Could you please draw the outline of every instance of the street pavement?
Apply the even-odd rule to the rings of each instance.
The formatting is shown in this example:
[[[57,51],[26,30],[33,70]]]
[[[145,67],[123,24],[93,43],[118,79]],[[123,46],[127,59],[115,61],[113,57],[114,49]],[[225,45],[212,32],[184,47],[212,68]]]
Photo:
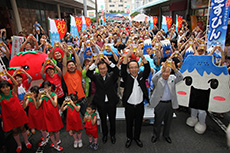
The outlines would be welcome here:
[[[226,135],[224,131],[213,121],[209,115],[208,115],[206,120],[207,128],[206,132],[202,135],[195,133],[194,129],[190,127],[185,124],[187,117],[189,117],[189,113],[182,111],[177,111],[176,113],[177,117],[173,119],[171,129],[171,133],[172,145],[166,142],[162,136],[155,144],[151,143],[152,132],[153,128],[148,121],[144,121],[142,128],[141,139],[144,145],[144,148],[139,148],[133,140],[131,147],[127,149],[125,146],[126,138],[126,134],[125,121],[117,121],[117,131],[116,138],[117,140],[115,144],[112,144],[109,138],[106,144],[102,144],[102,135],[99,131],[99,147],[97,151],[88,148],[88,137],[83,129],[82,135],[83,143],[83,147],[75,149],[73,147],[73,137],[63,128],[60,135],[62,142],[60,145],[64,148],[63,153],[73,153],[77,152],[88,153],[98,152],[109,153],[140,153],[138,152],[147,153],[230,153],[230,149],[226,146]],[[23,148],[22,153],[35,153],[38,148],[38,144],[40,140],[41,134],[38,130],[34,135],[28,137],[33,146],[32,149],[28,149],[27,150],[23,142]],[[7,152],[11,153],[15,152],[16,148],[16,143],[11,135],[8,134],[6,142],[7,146]],[[48,144],[44,148],[43,153],[56,153],[57,151],[50,147],[51,141],[49,140]],[[226,124],[230,122],[230,113],[226,113],[223,120],[225,120]]]

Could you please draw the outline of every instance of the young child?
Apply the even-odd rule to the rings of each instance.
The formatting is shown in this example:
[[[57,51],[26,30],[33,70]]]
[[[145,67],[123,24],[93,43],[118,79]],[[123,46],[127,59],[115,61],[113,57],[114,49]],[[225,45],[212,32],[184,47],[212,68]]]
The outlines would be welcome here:
[[[43,111],[42,109],[37,107],[38,96],[39,92],[39,88],[38,86],[34,86],[30,89],[30,93],[26,93],[24,96],[23,104],[23,108],[26,109],[28,105],[29,107],[28,115],[29,123],[28,121],[28,126],[31,130],[34,135],[35,133],[35,129],[40,130],[42,130],[43,126],[43,122],[41,122],[43,119]],[[41,131],[42,133],[44,132],[42,131]]]
[[[19,100],[17,94],[18,84],[16,80],[6,71],[5,70],[5,74],[10,78],[14,85],[14,87],[7,81],[1,78],[0,87],[0,104],[2,108],[3,129],[3,131],[7,132],[11,130],[12,130],[14,139],[17,143],[18,146],[16,150],[17,153],[20,153],[22,149],[22,145],[20,141],[20,138],[19,133],[21,132],[24,139],[25,144],[27,148],[31,148],[32,146],[28,140],[26,129],[25,130],[24,124],[28,123],[28,119],[26,114],[22,107],[22,106],[19,102]]]
[[[97,121],[97,117],[95,112],[95,108],[92,104],[88,104],[86,110],[85,117],[84,115],[84,120],[86,131],[86,133],[89,137],[89,148],[91,148],[95,150],[99,149],[98,148],[98,146],[97,142],[98,138],[97,123],[96,125]],[[94,139],[94,144],[93,144],[92,140],[92,136]]]
[[[40,89],[44,89],[44,91],[39,90],[39,96],[38,94],[39,99],[38,106],[39,108],[41,106],[43,110],[43,120],[45,127],[44,125],[43,131],[45,131],[45,130],[49,132],[49,135],[52,142],[51,147],[53,147],[58,151],[62,151],[63,149],[59,144],[61,143],[59,130],[62,128],[63,128],[63,124],[61,118],[59,114],[57,99],[57,95],[53,92],[55,89],[55,85],[53,84],[49,81],[44,81],[41,86]],[[43,144],[46,140],[46,135],[44,135],[43,138],[44,138],[42,142]]]
[[[54,63],[52,60],[49,59],[45,61],[41,70],[41,75],[45,82],[46,80],[51,81],[52,81],[55,86],[55,91],[54,91],[55,93],[58,97],[58,102],[59,106],[61,106],[63,102],[65,97],[64,98],[64,94],[61,82],[62,73],[60,68],[56,65]],[[57,73],[55,73],[55,68],[57,71]]]
[[[61,107],[61,111],[65,111],[67,109],[66,127],[67,132],[68,131],[72,131],[72,133],[74,140],[74,148],[78,148],[77,147],[81,148],[83,146],[81,136],[81,130],[83,129],[82,122],[79,112],[81,107],[79,106],[81,105],[77,104],[78,99],[77,92],[73,93],[75,94],[70,94],[70,96],[66,98]],[[77,136],[78,134],[78,138],[77,140]]]
[[[23,101],[25,93],[29,91],[28,90],[31,84],[32,78],[23,68],[21,68],[16,70],[15,70],[12,76],[14,77],[18,84],[18,97],[21,105],[23,105]],[[28,79],[23,80],[23,73],[27,78]]]

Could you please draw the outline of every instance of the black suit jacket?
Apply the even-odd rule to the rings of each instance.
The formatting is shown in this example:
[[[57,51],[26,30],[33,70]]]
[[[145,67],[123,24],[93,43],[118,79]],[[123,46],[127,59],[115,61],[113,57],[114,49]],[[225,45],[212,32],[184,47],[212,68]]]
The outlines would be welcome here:
[[[93,82],[94,80],[94,82],[96,86],[96,90],[95,95],[93,99],[93,103],[98,107],[102,108],[105,102],[105,95],[107,95],[109,103],[114,104],[115,107],[118,102],[119,102],[119,98],[115,90],[114,84],[115,86],[118,77],[118,73],[119,71],[116,65],[109,74],[108,72],[106,75],[106,77],[104,81],[103,78],[99,73],[94,73],[94,70],[88,70],[86,74]]]
[[[121,67],[121,75],[124,81],[124,87],[125,85],[124,90],[123,97],[122,99],[124,106],[127,104],[127,100],[128,100],[132,92],[133,88],[134,79],[132,77],[128,72],[127,74],[127,64],[122,64]],[[144,71],[140,72],[137,77],[137,80],[140,86],[142,91],[143,91],[143,100],[146,99],[149,103],[149,99],[147,89],[145,82],[145,81],[148,77],[150,72],[150,67],[149,63],[145,64],[144,65]]]

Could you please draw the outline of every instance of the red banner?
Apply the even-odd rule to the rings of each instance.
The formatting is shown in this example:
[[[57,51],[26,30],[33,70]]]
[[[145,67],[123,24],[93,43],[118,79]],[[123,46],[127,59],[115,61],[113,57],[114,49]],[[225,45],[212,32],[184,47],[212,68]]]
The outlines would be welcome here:
[[[106,22],[106,18],[104,16],[103,18],[104,22]]]
[[[158,21],[158,19],[155,15],[153,18],[153,24],[156,25]]]
[[[61,40],[63,37],[64,37],[67,31],[67,27],[65,22],[63,19],[62,21],[58,20],[54,20],[59,34]]]
[[[147,23],[148,19],[147,15],[145,18],[145,23]]]
[[[198,27],[202,30],[203,30],[203,21],[198,21],[197,24]]]
[[[183,18],[181,16],[177,16],[178,28],[178,32],[179,30],[182,26]]]
[[[75,17],[76,26],[78,31],[81,30],[82,26],[83,22],[82,24],[82,18],[80,17]]]
[[[194,28],[197,27],[197,19],[196,15],[192,15],[191,17],[190,15],[191,21],[191,26],[192,30],[196,29]]]
[[[90,26],[91,22],[91,21],[90,17],[85,17],[86,25],[88,28]]]
[[[172,17],[170,17],[166,16],[166,21],[168,30],[170,28],[172,24]]]

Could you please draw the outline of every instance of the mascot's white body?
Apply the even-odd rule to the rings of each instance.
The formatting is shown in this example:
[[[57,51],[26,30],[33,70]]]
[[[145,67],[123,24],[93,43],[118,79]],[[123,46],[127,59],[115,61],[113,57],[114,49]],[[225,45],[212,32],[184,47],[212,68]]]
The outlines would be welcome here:
[[[229,76],[228,72],[227,67],[218,67],[213,64],[212,56],[203,55],[201,56],[196,55],[192,56],[188,56],[184,62],[182,66],[180,71],[181,71],[184,77],[183,81],[177,84],[177,94],[179,105],[192,108],[191,113],[191,117],[187,119],[186,123],[190,126],[195,126],[195,131],[200,134],[204,133],[206,129],[205,119],[206,117],[206,111],[209,111],[218,113],[222,113],[230,111],[230,103]]]

